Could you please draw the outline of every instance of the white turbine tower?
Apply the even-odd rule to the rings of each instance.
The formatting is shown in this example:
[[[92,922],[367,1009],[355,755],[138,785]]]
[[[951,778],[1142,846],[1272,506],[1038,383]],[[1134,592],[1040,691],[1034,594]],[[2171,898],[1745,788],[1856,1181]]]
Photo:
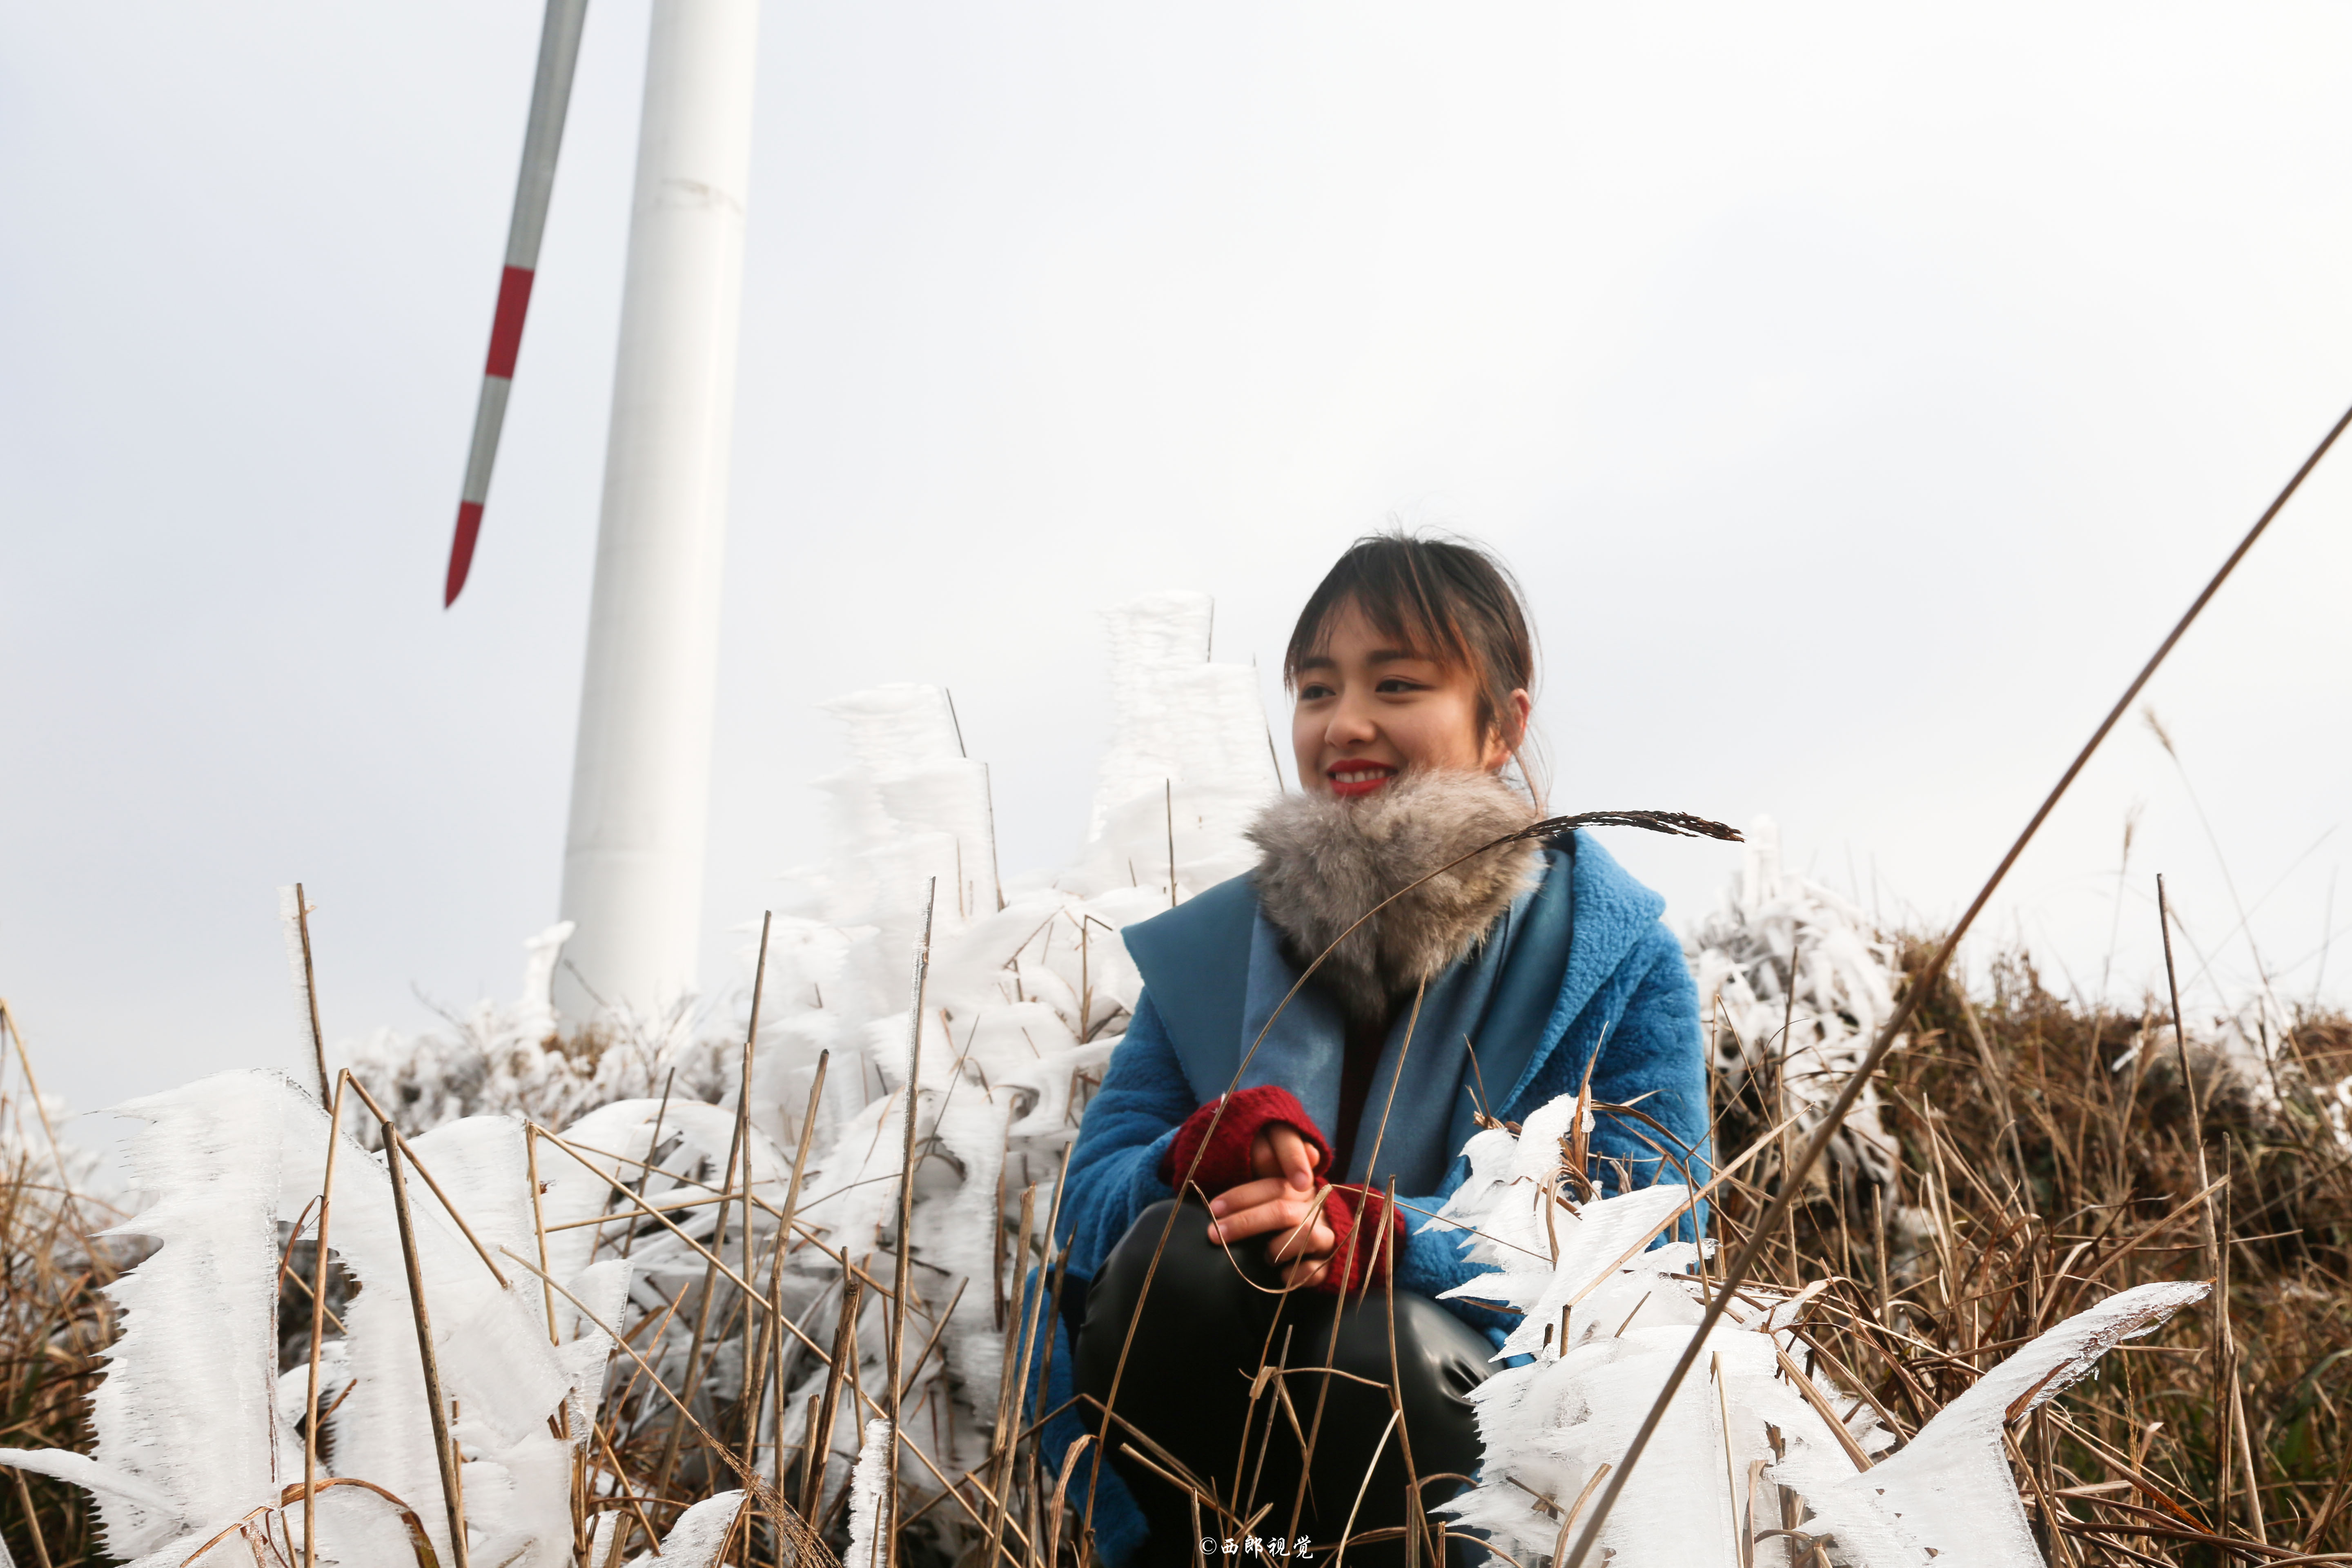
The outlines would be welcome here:
[[[583,1017],[598,1001],[657,1010],[694,987],[698,939],[753,92],[758,0],[654,0],[622,317],[562,882],[562,914],[577,927],[555,994],[565,1013]],[[446,591],[453,603],[471,562],[545,208],[584,0],[551,0],[512,237]],[[510,303],[519,247],[528,238],[520,297]]]

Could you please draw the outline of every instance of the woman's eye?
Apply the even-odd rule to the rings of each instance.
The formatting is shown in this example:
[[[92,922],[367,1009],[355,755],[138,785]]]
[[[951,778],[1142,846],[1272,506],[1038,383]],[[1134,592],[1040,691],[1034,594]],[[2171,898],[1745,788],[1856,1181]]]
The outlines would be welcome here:
[[[1377,686],[1376,691],[1382,694],[1402,694],[1423,689],[1422,684],[1398,677],[1392,677],[1382,679]]]
[[[1333,689],[1327,685],[1319,683],[1309,683],[1300,689],[1299,697],[1300,701],[1317,700],[1334,695]]]

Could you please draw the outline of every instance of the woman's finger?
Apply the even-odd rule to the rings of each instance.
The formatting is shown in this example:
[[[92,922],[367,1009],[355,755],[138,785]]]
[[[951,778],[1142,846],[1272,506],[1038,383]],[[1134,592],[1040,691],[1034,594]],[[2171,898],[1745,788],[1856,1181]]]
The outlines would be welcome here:
[[[1231,1210],[1209,1226],[1210,1239],[1227,1243],[1262,1234],[1295,1229],[1308,1218],[1315,1206],[1310,1202],[1291,1195]]]
[[[1286,1180],[1276,1174],[1231,1188],[1210,1201],[1208,1207],[1213,1217],[1217,1217],[1294,1195]]]
[[[1278,1125],[1272,1129],[1274,1151],[1278,1160],[1280,1173],[1284,1175],[1292,1188],[1300,1193],[1307,1192],[1313,1184],[1314,1154],[1304,1138],[1293,1127]]]

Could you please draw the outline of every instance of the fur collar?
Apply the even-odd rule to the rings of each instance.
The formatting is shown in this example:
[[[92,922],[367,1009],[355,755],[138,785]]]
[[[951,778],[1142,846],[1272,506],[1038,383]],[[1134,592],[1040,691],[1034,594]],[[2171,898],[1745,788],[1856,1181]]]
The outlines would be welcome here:
[[[1360,803],[1318,794],[1286,794],[1261,811],[1246,835],[1263,854],[1255,877],[1260,909],[1288,942],[1293,958],[1303,967],[1373,906],[1416,878],[1538,819],[1536,808],[1494,773],[1447,772],[1404,774]],[[1328,982],[1352,1020],[1377,1024],[1390,1016],[1393,1003],[1472,950],[1517,894],[1535,885],[1541,845],[1523,840],[1469,860],[1391,903],[1343,942],[1317,974]]]

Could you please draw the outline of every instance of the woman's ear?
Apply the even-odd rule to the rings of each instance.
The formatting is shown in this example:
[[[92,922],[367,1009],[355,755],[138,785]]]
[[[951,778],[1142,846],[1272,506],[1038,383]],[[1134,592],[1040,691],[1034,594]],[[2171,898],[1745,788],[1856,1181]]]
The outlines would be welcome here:
[[[1525,689],[1515,689],[1508,696],[1507,706],[1498,725],[1491,736],[1485,762],[1486,771],[1497,772],[1511,761],[1525,742],[1531,712],[1531,699]]]

